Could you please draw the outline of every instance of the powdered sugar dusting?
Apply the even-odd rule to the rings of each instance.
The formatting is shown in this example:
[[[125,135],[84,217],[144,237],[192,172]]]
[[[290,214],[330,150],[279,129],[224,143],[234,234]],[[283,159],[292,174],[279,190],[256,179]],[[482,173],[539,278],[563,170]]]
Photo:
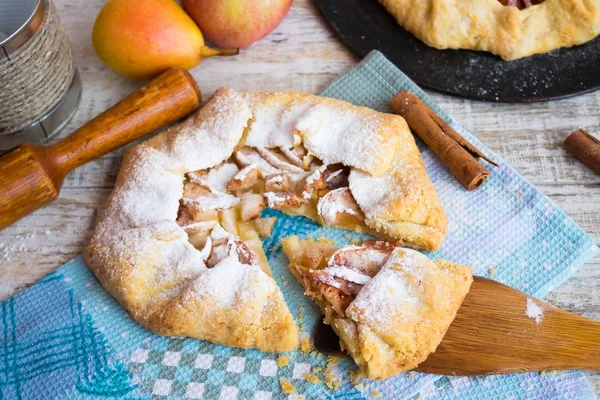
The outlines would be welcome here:
[[[390,223],[398,221],[412,222],[418,224],[422,224],[429,220],[431,224],[436,224],[437,219],[428,219],[429,214],[443,213],[443,208],[420,160],[420,156],[413,139],[409,138],[395,157],[389,169],[383,175],[375,177],[362,171],[352,168],[348,179],[350,189],[354,198],[364,213],[368,225],[371,220],[383,220],[390,212],[390,205],[402,200],[402,213],[394,215]],[[435,228],[444,229],[442,226],[434,225]]]
[[[311,95],[290,93],[244,93],[243,95],[252,111],[254,119],[246,136],[245,144],[254,147],[263,147],[270,148],[279,147],[290,148],[297,144],[294,132],[294,128],[298,120],[303,114],[313,103],[317,102],[319,98]]]
[[[189,174],[190,181],[203,185],[210,189],[213,192],[218,192],[225,193],[227,190],[227,185],[236,175],[239,171],[239,169],[235,163],[226,162],[209,170],[204,174],[201,175]]]
[[[349,188],[339,188],[329,192],[324,196],[320,198],[317,205],[318,213],[322,218],[325,225],[329,226],[336,223],[338,214],[359,215],[359,213]]]
[[[333,201],[321,201],[321,198],[318,205],[319,214],[327,221],[334,221],[339,213],[344,213],[353,215],[357,215],[356,211],[353,210],[347,207],[342,203]]]
[[[331,266],[333,267],[328,267],[324,269],[324,271],[335,277],[339,277],[347,281],[363,285],[369,282],[372,279],[368,276],[364,275],[357,271],[341,266]]]
[[[286,203],[288,199],[287,197],[282,195],[281,193],[271,192],[265,192],[263,195],[266,201],[268,207],[272,208],[276,208],[280,206],[280,204]]]
[[[415,319],[421,303],[420,295],[406,277],[406,272],[419,273],[417,267],[431,262],[427,257],[416,251],[397,247],[392,253],[379,273],[368,282],[359,292],[355,299],[346,310],[346,314],[353,320],[384,330],[390,327],[393,320],[410,321]]]
[[[244,151],[236,151],[235,156],[236,160],[241,164],[245,166],[256,165],[264,176],[271,174],[274,174],[282,172],[281,170],[275,167],[264,159],[264,158],[253,149],[244,149]]]
[[[342,163],[374,174],[387,170],[400,144],[400,138],[394,129],[408,129],[402,117],[381,114],[372,110],[351,105],[347,103],[322,103],[314,106],[300,119],[296,127],[302,136],[304,145],[309,152],[313,154],[326,164]],[[383,124],[385,119],[397,122],[394,124]]]
[[[542,308],[537,304],[530,298],[527,298],[526,304],[525,315],[530,318],[535,320],[536,324],[538,324],[542,321],[544,313]]]
[[[291,150],[285,147],[281,147],[280,150],[290,161],[293,164],[297,166],[302,166],[303,162],[302,159]]]
[[[258,166],[255,164],[249,164],[237,173],[234,177],[237,180],[244,181],[248,174],[254,170],[258,169]]]
[[[208,258],[212,250],[212,240],[210,236],[208,236],[205,243],[203,247],[200,251],[200,256],[205,263]]]
[[[263,158],[269,163],[278,169],[292,173],[304,173],[303,169],[289,162],[284,161],[280,159],[276,156],[270,151],[263,147],[256,147],[257,151],[260,155]]]
[[[179,165],[172,162],[168,157],[152,148],[142,145],[138,145],[128,150],[124,158],[115,189],[112,194],[104,212],[99,220],[97,230],[106,233],[131,228],[147,226],[163,222],[175,220],[183,187],[183,171]],[[124,175],[128,179],[123,179]]]
[[[183,122],[156,136],[145,142],[148,146],[154,147],[182,163],[187,171],[196,171],[215,166],[228,158],[232,154],[252,116],[250,109],[240,93],[228,88],[220,88],[204,107]]]
[[[240,199],[234,196],[227,193],[220,193],[212,193],[192,199],[188,198],[183,198],[182,201],[183,205],[188,206],[192,205],[201,210],[221,210],[230,208],[234,206],[240,202]]]
[[[209,294],[214,306],[221,308],[230,308],[239,297],[246,298],[242,303],[246,302],[251,296],[252,290],[244,290],[244,286],[251,280],[253,276],[260,275],[262,272],[259,267],[241,263],[235,255],[230,255],[222,260],[216,265],[200,275],[198,279],[194,282],[194,291]]]
[[[330,182],[332,181],[339,175],[343,172],[343,169],[338,169],[340,170],[337,170],[327,176],[326,181],[326,182]]]

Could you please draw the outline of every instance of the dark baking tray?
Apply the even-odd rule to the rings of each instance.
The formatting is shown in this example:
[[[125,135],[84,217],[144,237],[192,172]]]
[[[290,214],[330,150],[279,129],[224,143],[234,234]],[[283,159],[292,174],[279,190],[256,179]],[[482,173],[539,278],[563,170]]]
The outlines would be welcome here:
[[[439,50],[427,46],[397,24],[394,18],[375,0],[315,0],[323,15],[347,46],[362,57],[374,49],[379,50],[413,80],[423,87],[440,92],[473,99],[496,102],[536,102],[562,98],[592,91],[600,87],[600,36],[583,45],[560,49],[547,53],[507,62],[489,53],[464,50]]]

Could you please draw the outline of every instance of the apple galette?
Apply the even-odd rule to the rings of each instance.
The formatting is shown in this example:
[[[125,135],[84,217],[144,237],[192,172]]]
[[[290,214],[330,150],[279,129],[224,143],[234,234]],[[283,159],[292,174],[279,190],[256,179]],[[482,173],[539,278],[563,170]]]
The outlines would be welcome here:
[[[384,379],[414,368],[436,349],[454,318],[471,285],[472,275],[468,267],[440,259],[432,260],[417,251],[401,247],[400,243],[366,241],[359,245],[337,248],[328,243],[309,240],[300,240],[295,236],[283,239],[283,248],[290,261],[289,269],[305,288],[305,294],[315,301],[324,313],[324,322],[330,325],[339,337],[341,348],[347,351],[369,379]]]
[[[600,33],[600,0],[421,0],[379,0],[394,17],[398,23],[429,46],[441,49],[466,49],[487,51],[500,56],[504,60],[513,60],[539,53],[544,53],[562,47],[567,47],[581,44],[593,39]]]
[[[297,93],[249,93],[221,87],[202,109],[182,123],[130,149],[125,155],[115,188],[99,221],[86,254],[87,263],[103,285],[137,321],[156,333],[192,337],[238,347],[254,347],[267,351],[286,351],[298,346],[298,330],[273,278],[261,246],[260,236],[268,236],[275,220],[260,217],[263,208],[268,207],[315,219],[324,225],[371,233],[380,237],[401,240],[414,247],[429,250],[438,248],[446,235],[447,221],[440,201],[428,177],[414,140],[403,118],[332,99]]]

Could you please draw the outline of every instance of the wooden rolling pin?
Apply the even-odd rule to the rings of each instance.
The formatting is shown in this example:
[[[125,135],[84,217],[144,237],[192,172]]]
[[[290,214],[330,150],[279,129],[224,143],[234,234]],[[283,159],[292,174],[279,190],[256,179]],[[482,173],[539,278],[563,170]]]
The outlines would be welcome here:
[[[199,107],[201,100],[201,93],[194,79],[186,70],[173,68],[165,72],[106,111],[82,126],[71,135],[59,143],[46,147],[23,143],[0,158],[0,230],[6,227],[58,197],[63,180],[67,173],[84,164],[180,119]]]
[[[600,370],[600,322],[587,319],[532,298],[524,293],[493,280],[476,276],[470,289],[455,318],[435,352],[415,369],[421,372],[449,375],[479,375],[502,374],[533,371],[575,369],[586,370]],[[330,327],[321,322],[317,325],[314,335],[315,347],[322,352],[345,356],[339,348],[339,339]]]

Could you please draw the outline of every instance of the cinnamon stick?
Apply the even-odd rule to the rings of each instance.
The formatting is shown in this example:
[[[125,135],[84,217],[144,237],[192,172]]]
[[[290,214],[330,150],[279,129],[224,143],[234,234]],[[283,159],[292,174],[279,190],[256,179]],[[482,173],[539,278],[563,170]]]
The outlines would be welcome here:
[[[473,190],[481,186],[487,179],[490,173],[485,167],[478,162],[476,158],[482,158],[496,166],[498,165],[487,157],[457,132],[413,93],[408,91],[402,91],[392,98],[390,105],[395,112],[405,118],[408,124],[442,161],[452,173],[467,190]]]
[[[565,140],[563,144],[567,151],[576,157],[595,172],[600,175],[600,140],[590,134],[590,133],[583,129],[579,129],[579,130],[572,132]]]

